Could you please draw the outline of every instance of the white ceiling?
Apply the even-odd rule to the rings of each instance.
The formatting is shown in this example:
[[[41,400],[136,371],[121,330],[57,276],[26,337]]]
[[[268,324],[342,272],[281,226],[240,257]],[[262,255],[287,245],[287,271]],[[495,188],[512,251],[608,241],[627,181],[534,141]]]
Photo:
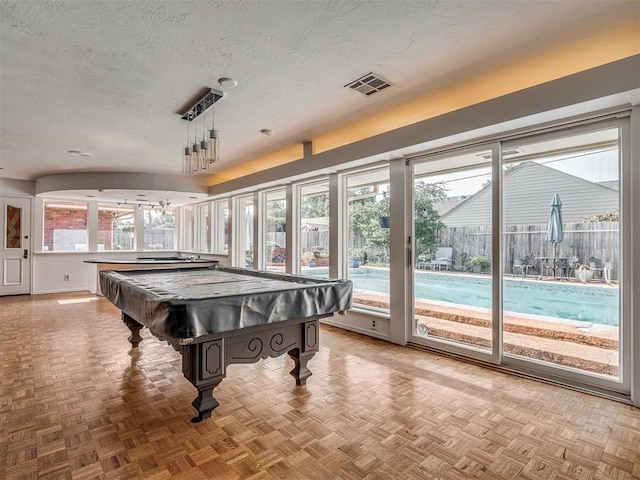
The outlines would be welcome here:
[[[271,1],[45,1],[0,1],[1,30],[0,73],[0,178],[32,180],[44,175],[68,172],[143,172],[179,175],[181,149],[186,139],[186,124],[177,112],[203,87],[217,87],[219,77],[233,77],[239,84],[215,104],[216,127],[221,131],[221,159],[214,168],[221,170],[264,154],[307,140],[442,87],[564,42],[585,38],[597,30],[638,14],[638,1],[437,0],[333,1],[319,0]],[[368,97],[342,87],[371,70],[391,81],[392,87]],[[68,150],[92,152],[92,158],[69,156]],[[272,136],[261,135],[260,129],[273,129]]]

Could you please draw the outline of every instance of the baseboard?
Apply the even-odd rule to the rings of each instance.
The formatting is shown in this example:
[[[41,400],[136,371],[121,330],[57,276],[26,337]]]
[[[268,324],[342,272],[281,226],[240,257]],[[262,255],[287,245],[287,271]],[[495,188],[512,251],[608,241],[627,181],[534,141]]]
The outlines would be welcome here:
[[[327,318],[319,320],[322,324],[326,324],[335,327],[350,331],[382,340],[389,341],[389,335],[382,333],[369,330],[362,328],[349,324],[334,320],[335,316],[331,318]]]
[[[49,290],[33,291],[32,290],[31,295],[46,294],[68,293],[77,292],[85,292],[90,294],[94,294],[96,293],[90,291],[89,289],[85,287],[86,288],[64,289]]]

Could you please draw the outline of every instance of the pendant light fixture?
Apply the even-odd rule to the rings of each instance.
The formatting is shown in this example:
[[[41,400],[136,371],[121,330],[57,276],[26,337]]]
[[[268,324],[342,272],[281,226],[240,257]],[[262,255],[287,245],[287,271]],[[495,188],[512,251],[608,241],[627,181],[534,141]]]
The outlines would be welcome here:
[[[206,172],[219,157],[219,133],[215,128],[215,115],[213,107],[216,101],[223,97],[224,93],[213,89],[208,89],[207,93],[185,113],[180,117],[190,123],[194,121],[194,136],[193,143],[190,145],[190,133],[189,124],[187,124],[187,143],[183,150],[182,163],[182,170],[183,174],[190,175]],[[199,141],[197,137],[197,118],[202,114],[203,130],[203,138]],[[211,125],[207,139],[206,110],[211,107],[212,116]]]

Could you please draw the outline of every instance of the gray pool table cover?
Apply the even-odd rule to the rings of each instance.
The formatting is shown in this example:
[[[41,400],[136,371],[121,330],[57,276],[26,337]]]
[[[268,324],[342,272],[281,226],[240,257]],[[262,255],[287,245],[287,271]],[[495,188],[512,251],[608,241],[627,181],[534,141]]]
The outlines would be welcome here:
[[[352,306],[352,282],[348,280],[334,280],[229,267],[211,267],[213,268],[137,270],[100,270],[100,284],[104,296],[125,313],[158,335],[178,339],[193,338],[296,318],[303,318],[346,311]]]

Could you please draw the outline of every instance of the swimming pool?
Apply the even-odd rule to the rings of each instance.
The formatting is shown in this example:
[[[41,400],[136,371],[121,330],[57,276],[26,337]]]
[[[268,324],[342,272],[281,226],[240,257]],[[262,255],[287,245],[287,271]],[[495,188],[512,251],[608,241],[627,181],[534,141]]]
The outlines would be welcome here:
[[[548,282],[505,279],[503,287],[504,312],[531,314],[554,318],[577,320],[600,324],[617,326],[619,322],[619,288],[608,286],[586,286],[571,284],[564,282]],[[415,272],[415,298],[446,302],[468,306],[491,308],[491,277],[422,272]],[[349,278],[353,281],[354,289],[389,293],[389,274],[386,269],[361,268],[349,269]]]

